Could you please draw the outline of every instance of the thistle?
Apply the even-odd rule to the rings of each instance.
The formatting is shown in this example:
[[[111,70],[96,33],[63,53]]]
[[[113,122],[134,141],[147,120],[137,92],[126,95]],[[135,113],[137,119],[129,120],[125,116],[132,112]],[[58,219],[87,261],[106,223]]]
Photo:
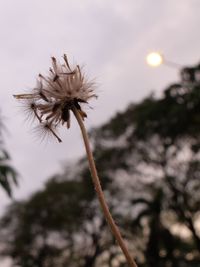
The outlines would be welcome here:
[[[87,115],[82,109],[82,104],[87,104],[91,98],[97,97],[94,91],[94,85],[92,82],[88,82],[83,75],[79,66],[76,66],[73,70],[69,65],[66,54],[64,56],[64,64],[62,65],[56,61],[56,59],[52,56],[52,67],[49,71],[49,75],[46,77],[40,74],[37,81],[37,87],[32,90],[29,94],[24,94],[14,95],[15,98],[24,101],[26,109],[30,115],[37,119],[44,132],[48,132],[54,136],[60,142],[62,141],[56,132],[59,125],[63,125],[70,129],[70,114],[72,111],[80,127],[85,147],[87,157],[93,182],[101,207],[106,220],[110,227],[112,232],[123,252],[130,267],[138,267],[131,256],[121,235],[120,232],[113,219],[105,199],[97,172],[92,152],[90,146],[88,135],[83,122]]]
[[[61,65],[56,59],[57,58],[52,57],[52,68],[49,69],[49,75],[46,77],[41,74],[39,74],[36,87],[29,94],[24,94],[14,95],[14,97],[18,99],[23,100],[28,115],[36,118],[40,124],[40,128],[44,133],[49,132],[55,136],[60,143],[61,140],[57,133],[56,134],[59,125],[65,125],[70,129],[70,114],[73,109],[76,109],[83,120],[87,117],[87,114],[82,110],[81,105],[83,104],[87,104],[91,98],[98,97],[94,93],[94,82],[88,82],[82,73],[80,67],[77,65],[73,70],[69,65],[66,54],[63,57],[65,63]]]

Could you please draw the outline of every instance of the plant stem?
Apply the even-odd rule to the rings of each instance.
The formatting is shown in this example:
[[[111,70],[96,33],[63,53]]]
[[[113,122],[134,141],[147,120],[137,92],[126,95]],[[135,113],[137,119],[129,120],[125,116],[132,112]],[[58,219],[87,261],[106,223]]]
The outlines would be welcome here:
[[[123,239],[117,226],[114,221],[110,212],[103,193],[99,178],[97,172],[92,152],[91,151],[88,135],[86,130],[81,116],[76,108],[73,108],[72,110],[77,120],[81,130],[83,138],[87,156],[91,173],[92,178],[97,195],[102,209],[107,222],[111,228],[112,232],[116,239],[123,252],[130,267],[137,267],[137,265],[131,256]]]

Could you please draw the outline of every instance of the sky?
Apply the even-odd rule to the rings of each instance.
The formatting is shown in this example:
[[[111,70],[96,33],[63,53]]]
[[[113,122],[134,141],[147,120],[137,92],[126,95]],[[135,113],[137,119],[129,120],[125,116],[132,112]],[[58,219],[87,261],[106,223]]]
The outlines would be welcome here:
[[[85,154],[79,129],[75,121],[73,119],[71,130],[63,129],[61,135],[63,142],[59,143],[53,139],[45,140],[41,143],[40,137],[33,135],[31,124],[24,121],[24,115],[19,103],[11,95],[21,93],[35,86],[38,73],[47,73],[53,56],[61,60],[64,53],[68,54],[69,60],[72,64],[79,64],[84,67],[84,71],[90,79],[96,79],[96,92],[99,97],[90,104],[92,108],[87,109],[88,117],[85,123],[87,128],[98,126],[107,121],[118,111],[123,111],[129,103],[140,101],[153,91],[158,97],[168,85],[179,80],[179,70],[164,65],[157,68],[148,67],[144,59],[149,51],[160,51],[167,59],[183,65],[197,64],[200,60],[200,38],[199,31],[200,19],[199,15],[200,7],[200,0],[135,0],[41,0],[0,0],[0,89],[1,111],[7,130],[4,136],[6,147],[12,156],[12,164],[17,170],[19,174],[19,187],[14,189],[14,199],[20,199],[27,198],[30,194],[43,187],[45,181],[54,174],[60,172],[67,165]],[[0,195],[1,200],[0,214],[10,201],[2,189]]]

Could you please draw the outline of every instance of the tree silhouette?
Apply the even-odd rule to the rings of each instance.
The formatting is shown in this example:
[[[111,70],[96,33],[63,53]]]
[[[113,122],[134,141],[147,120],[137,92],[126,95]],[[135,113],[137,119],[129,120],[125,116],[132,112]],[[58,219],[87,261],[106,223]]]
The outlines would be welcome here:
[[[7,151],[5,150],[3,140],[3,129],[5,128],[2,121],[2,118],[0,118],[0,184],[5,191],[8,195],[10,198],[12,195],[12,185],[17,185],[17,174],[13,167],[10,164],[10,157]]]

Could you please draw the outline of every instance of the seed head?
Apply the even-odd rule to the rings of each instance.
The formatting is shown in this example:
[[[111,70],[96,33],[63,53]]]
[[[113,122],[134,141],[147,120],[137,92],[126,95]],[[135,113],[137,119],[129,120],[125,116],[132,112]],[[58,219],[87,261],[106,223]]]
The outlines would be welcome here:
[[[40,125],[40,127],[44,127],[45,132],[48,131],[56,137],[59,142],[61,141],[56,132],[59,125],[65,125],[70,129],[70,113],[75,109],[77,109],[83,120],[87,115],[82,109],[82,104],[87,104],[90,99],[97,96],[94,92],[94,83],[87,81],[78,65],[74,68],[71,68],[66,57],[65,53],[63,57],[64,61],[64,64],[60,64],[55,57],[52,57],[52,68],[49,69],[49,74],[46,76],[39,74],[37,81],[36,88],[32,89],[30,93],[24,94],[14,95],[15,98],[24,101],[28,114],[36,118]]]

